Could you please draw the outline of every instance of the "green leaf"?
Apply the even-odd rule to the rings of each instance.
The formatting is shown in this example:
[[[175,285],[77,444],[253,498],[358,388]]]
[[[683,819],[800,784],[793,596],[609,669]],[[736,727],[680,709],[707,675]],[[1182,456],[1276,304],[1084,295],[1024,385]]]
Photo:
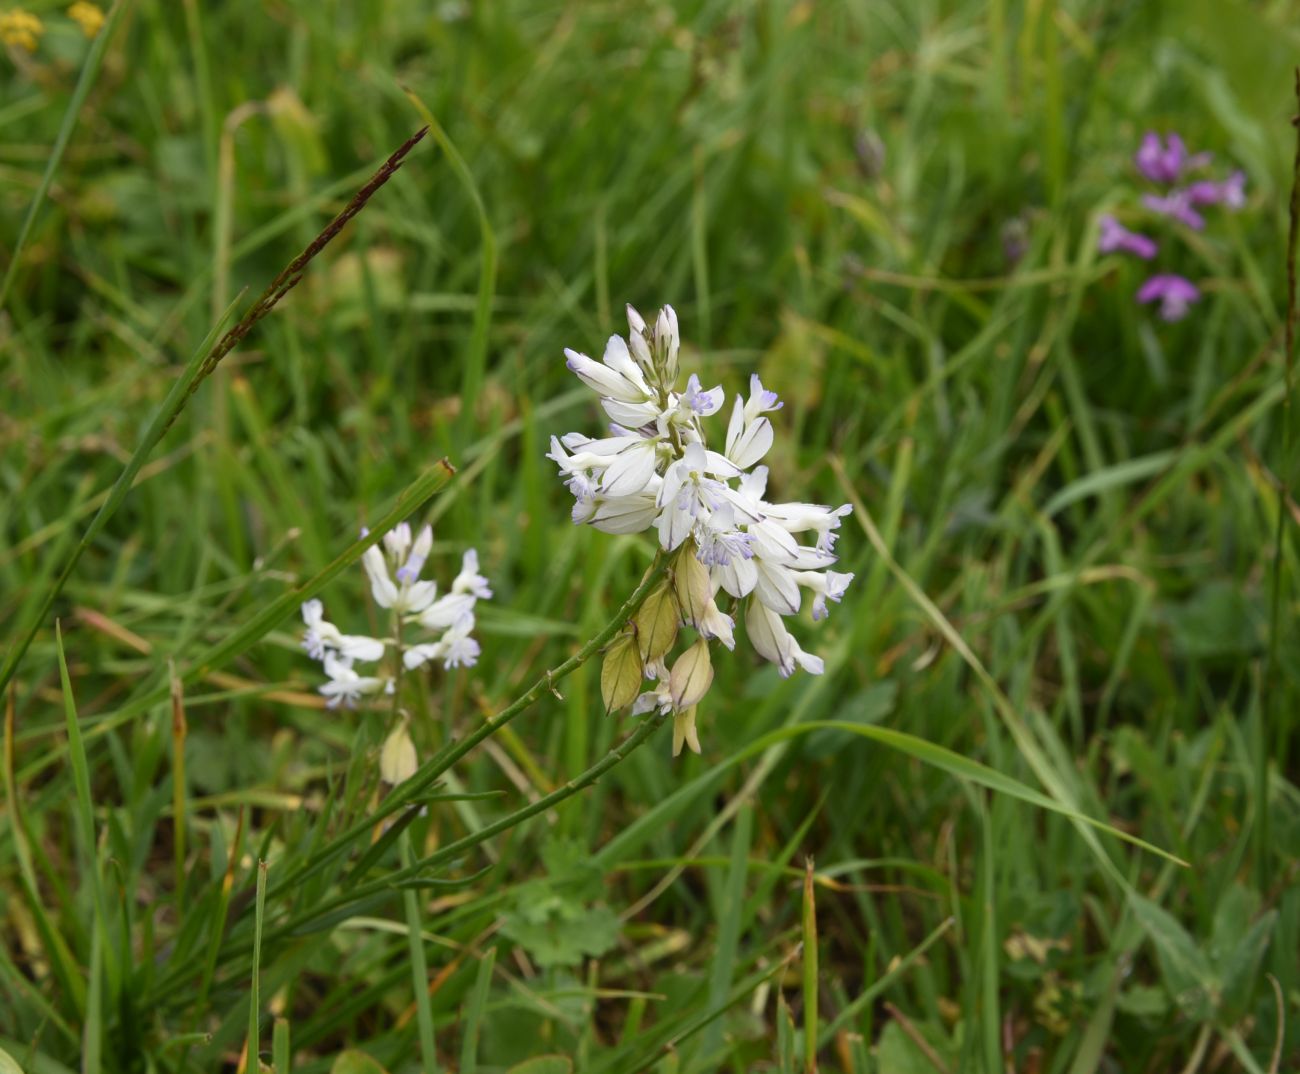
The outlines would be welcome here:
[[[11,1057],[9,1053],[0,1047],[0,1074],[24,1074],[23,1070],[16,1061]]]
[[[919,1045],[912,1040],[896,1021],[891,1021],[885,1026],[876,1049],[878,1070],[891,1074],[934,1074],[935,1066]],[[925,1023],[913,1023],[915,1028],[940,1056],[949,1058],[947,1069],[954,1069],[951,1045],[937,1030]]]
[[[387,1070],[375,1060],[364,1052],[354,1049],[348,1049],[338,1054],[330,1068],[330,1074],[388,1074]]]
[[[1129,897],[1135,916],[1154,944],[1164,983],[1174,1000],[1189,1018],[1204,1022],[1212,1015],[1214,997],[1218,994],[1217,982],[1207,957],[1179,922],[1159,905],[1133,892]]]
[[[509,1068],[507,1074],[572,1074],[573,1065],[571,1060],[563,1056],[552,1055],[535,1057]]]
[[[1229,1024],[1237,1023],[1245,1014],[1258,977],[1262,959],[1271,941],[1278,917],[1277,910],[1270,910],[1257,920],[1237,946],[1216,966],[1222,983],[1222,991],[1219,1004],[1221,1019]]]

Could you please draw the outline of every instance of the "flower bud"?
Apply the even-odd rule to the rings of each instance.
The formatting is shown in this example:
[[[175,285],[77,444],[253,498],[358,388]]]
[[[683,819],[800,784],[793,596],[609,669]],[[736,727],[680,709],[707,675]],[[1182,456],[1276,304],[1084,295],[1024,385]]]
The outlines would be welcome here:
[[[636,614],[635,621],[641,656],[646,661],[658,660],[671,648],[676,639],[679,627],[680,613],[676,597],[667,582],[663,582],[653,590]]]
[[[697,708],[693,706],[684,711],[674,713],[673,740],[672,753],[674,757],[678,756],[681,752],[683,744],[687,746],[696,754],[701,754],[701,750],[696,727],[696,716]]]
[[[639,693],[643,677],[643,665],[634,635],[627,632],[615,640],[606,651],[602,666],[600,682],[602,697],[607,712],[618,710],[633,702]]]
[[[671,670],[669,684],[674,709],[680,712],[694,706],[705,696],[713,680],[713,673],[707,640],[701,637],[679,657]]]
[[[713,595],[713,590],[708,570],[697,558],[694,540],[688,540],[680,549],[673,561],[673,577],[675,592],[684,618],[698,629],[701,622],[707,618]]]
[[[412,776],[418,768],[418,760],[414,744],[407,730],[407,720],[403,719],[393,730],[383,744],[380,760],[380,771],[383,781],[392,785],[400,784]]]

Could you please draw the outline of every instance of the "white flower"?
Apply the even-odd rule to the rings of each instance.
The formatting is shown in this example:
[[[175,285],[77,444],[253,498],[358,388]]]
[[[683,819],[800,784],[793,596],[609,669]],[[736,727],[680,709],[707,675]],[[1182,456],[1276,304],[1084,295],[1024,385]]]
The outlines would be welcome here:
[[[633,359],[625,342],[619,336],[612,336],[607,345],[602,363],[596,362],[588,356],[566,348],[565,353],[567,367],[594,390],[606,398],[625,403],[644,403],[652,397],[643,372]]]
[[[819,620],[828,616],[827,600],[839,602],[854,577],[854,573],[843,573],[827,570],[825,572],[807,571],[795,572],[795,578],[798,584],[807,588],[814,593],[813,612],[813,620]]]
[[[383,656],[385,645],[383,641],[366,636],[343,635],[336,626],[323,618],[323,603],[317,598],[304,603],[301,608],[303,620],[307,627],[302,644],[304,648],[313,659],[324,660],[331,653],[341,655],[349,660],[370,661],[378,660]]]
[[[452,594],[470,594],[479,599],[490,599],[493,595],[487,578],[479,573],[479,564],[477,550],[470,548],[463,553],[461,571],[453,581]]]
[[[394,582],[389,572],[389,565],[378,545],[373,545],[363,553],[362,562],[370,581],[374,600],[381,607],[391,609],[399,614],[414,614],[426,609],[436,596],[437,588],[433,581],[418,581],[419,567],[432,542],[431,529],[426,526],[412,549],[409,527],[404,522],[384,537],[383,543],[398,570],[398,582]],[[424,550],[413,572],[409,568],[421,546]]]
[[[748,416],[748,409],[737,396],[734,404],[726,439],[725,454],[738,468],[747,469],[761,460],[773,444],[774,434],[770,421],[765,417],[757,416],[751,420]]]
[[[353,708],[361,698],[382,693],[392,693],[394,686],[392,679],[382,677],[362,676],[355,672],[349,659],[327,655],[324,660],[324,669],[330,681],[320,687],[319,692],[327,698],[327,708],[337,708],[341,703]]]
[[[441,659],[448,670],[461,666],[474,666],[481,651],[478,642],[469,635],[474,625],[472,617],[467,620],[463,619],[454,625],[436,642],[416,645],[405,650],[403,657],[404,666],[410,671],[428,662]]]
[[[782,677],[789,677],[798,666],[812,674],[823,674],[824,664],[821,658],[805,652],[786,628],[781,616],[759,600],[751,598],[746,605],[745,625],[751,643],[759,654],[777,665]]]
[[[675,549],[691,534],[697,521],[705,521],[712,512],[734,501],[734,493],[722,478],[738,477],[740,471],[725,458],[697,443],[686,447],[681,459],[669,466],[656,500],[661,512],[657,522],[661,546],[668,551]]]
[[[395,690],[394,679],[382,673],[365,677],[354,669],[354,662],[382,660],[389,645],[399,651],[405,668],[412,669],[437,658],[447,668],[474,666],[481,651],[473,636],[476,601],[493,597],[490,582],[480,571],[476,549],[465,550],[460,569],[447,593],[438,599],[436,582],[419,580],[433,545],[433,531],[426,524],[414,538],[409,524],[401,523],[363,554],[362,561],[376,604],[393,612],[396,626],[416,624],[434,635],[401,651],[395,640],[346,635],[325,619],[322,602],[313,599],[302,606],[302,615],[307,628],[303,645],[314,658],[322,660],[329,681],[319,688],[330,708],[354,705],[363,698]]]
[[[457,593],[453,592],[438,599],[419,615],[418,622],[429,630],[438,631],[445,630],[467,620],[473,625],[474,607],[478,598],[471,593]]]

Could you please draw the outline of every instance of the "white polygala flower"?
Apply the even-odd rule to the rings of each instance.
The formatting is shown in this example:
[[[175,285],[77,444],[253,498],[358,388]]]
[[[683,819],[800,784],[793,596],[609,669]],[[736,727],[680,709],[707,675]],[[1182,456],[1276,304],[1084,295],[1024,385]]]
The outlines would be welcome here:
[[[362,562],[376,605],[393,613],[394,637],[384,639],[344,634],[326,618],[320,600],[308,600],[301,608],[306,629],[302,645],[313,658],[322,661],[328,680],[320,689],[329,707],[354,706],[365,699],[392,692],[398,660],[407,670],[438,659],[446,669],[474,666],[481,650],[473,636],[476,602],[493,597],[489,581],[480,571],[478,555],[474,548],[464,551],[460,569],[447,592],[439,598],[437,583],[419,578],[433,547],[432,528],[426,525],[413,537],[410,526],[402,522],[363,554]],[[360,674],[354,663],[384,661],[389,673]],[[406,642],[412,625],[427,632],[423,638],[410,636],[408,645],[399,646],[398,637]]]
[[[594,440],[576,432],[552,440],[550,453],[574,499],[572,521],[612,533],[629,534],[654,530],[660,547],[677,563],[676,597],[668,602],[699,633],[691,674],[673,697],[666,671],[650,661],[643,670],[657,685],[635,699],[633,712],[674,712],[676,746],[697,746],[693,707],[708,687],[702,672],[710,640],[734,646],[734,602],[744,601],[746,631],[755,650],[787,676],[799,667],[815,675],[824,671],[822,659],[803,651],[783,620],[801,613],[803,590],[812,593],[811,618],[825,619],[829,602],[840,600],[854,575],[832,571],[835,537],[849,506],[769,502],[766,498],[768,470],[760,463],[774,445],[775,431],[768,415],[783,408],[782,401],[753,374],[747,396],[734,398],[721,453],[709,448],[704,423],[722,410],[725,397],[721,386],[705,390],[698,374],[690,374],[683,392],[676,387],[681,346],[677,314],[667,305],[657,313],[652,326],[629,305],[627,338],[611,337],[600,362],[566,349],[567,366],[595,391],[612,422],[609,437]],[[799,543],[810,534],[813,544]]]
[[[325,620],[322,601],[313,598],[302,605],[302,617],[307,627],[302,644],[308,655],[317,660],[324,660],[327,654],[337,654],[351,661],[372,661],[380,659],[384,654],[385,643],[381,640],[366,636],[342,634],[335,625]]]
[[[383,537],[383,544],[388,554],[387,560],[379,545],[373,545],[363,553],[362,563],[371,583],[372,594],[378,606],[390,609],[399,614],[412,614],[420,612],[434,600],[437,592],[436,582],[418,580],[419,572],[432,544],[432,527],[425,526],[417,540],[412,544],[409,527],[405,522]],[[397,582],[390,574],[389,565],[390,560],[397,573]]]
[[[351,660],[327,654],[324,660],[324,669],[330,681],[320,687],[320,691],[327,699],[327,707],[335,708],[342,704],[353,708],[361,699],[379,694],[392,693],[394,686],[392,678],[376,676],[362,676],[353,670]]]

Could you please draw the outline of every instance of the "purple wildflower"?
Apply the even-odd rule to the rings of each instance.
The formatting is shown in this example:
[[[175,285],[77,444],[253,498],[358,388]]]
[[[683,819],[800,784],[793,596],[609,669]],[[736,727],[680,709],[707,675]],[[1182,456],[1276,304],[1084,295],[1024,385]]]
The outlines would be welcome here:
[[[1245,173],[1239,170],[1221,183],[1206,179],[1189,185],[1186,192],[1191,202],[1197,204],[1220,204],[1230,209],[1239,209],[1245,205]]]
[[[1137,301],[1144,304],[1157,301],[1161,303],[1160,315],[1163,320],[1171,322],[1179,320],[1184,316],[1191,305],[1199,299],[1200,293],[1197,287],[1184,277],[1174,274],[1161,274],[1150,277],[1137,292]]]
[[[1175,133],[1169,134],[1163,143],[1159,135],[1154,132],[1147,132],[1135,156],[1135,164],[1142,175],[1153,182],[1168,183],[1177,182],[1183,172],[1205,166],[1211,159],[1210,153],[1189,154],[1181,137]]]
[[[1205,222],[1204,218],[1193,206],[1194,199],[1189,190],[1174,190],[1165,195],[1159,195],[1148,193],[1143,195],[1142,201],[1145,206],[1155,212],[1172,218],[1195,230],[1203,229]]]
[[[1099,218],[1100,229],[1098,248],[1102,253],[1121,251],[1131,253],[1145,260],[1150,260],[1156,255],[1158,248],[1157,242],[1150,237],[1128,230],[1112,216],[1106,215]]]

